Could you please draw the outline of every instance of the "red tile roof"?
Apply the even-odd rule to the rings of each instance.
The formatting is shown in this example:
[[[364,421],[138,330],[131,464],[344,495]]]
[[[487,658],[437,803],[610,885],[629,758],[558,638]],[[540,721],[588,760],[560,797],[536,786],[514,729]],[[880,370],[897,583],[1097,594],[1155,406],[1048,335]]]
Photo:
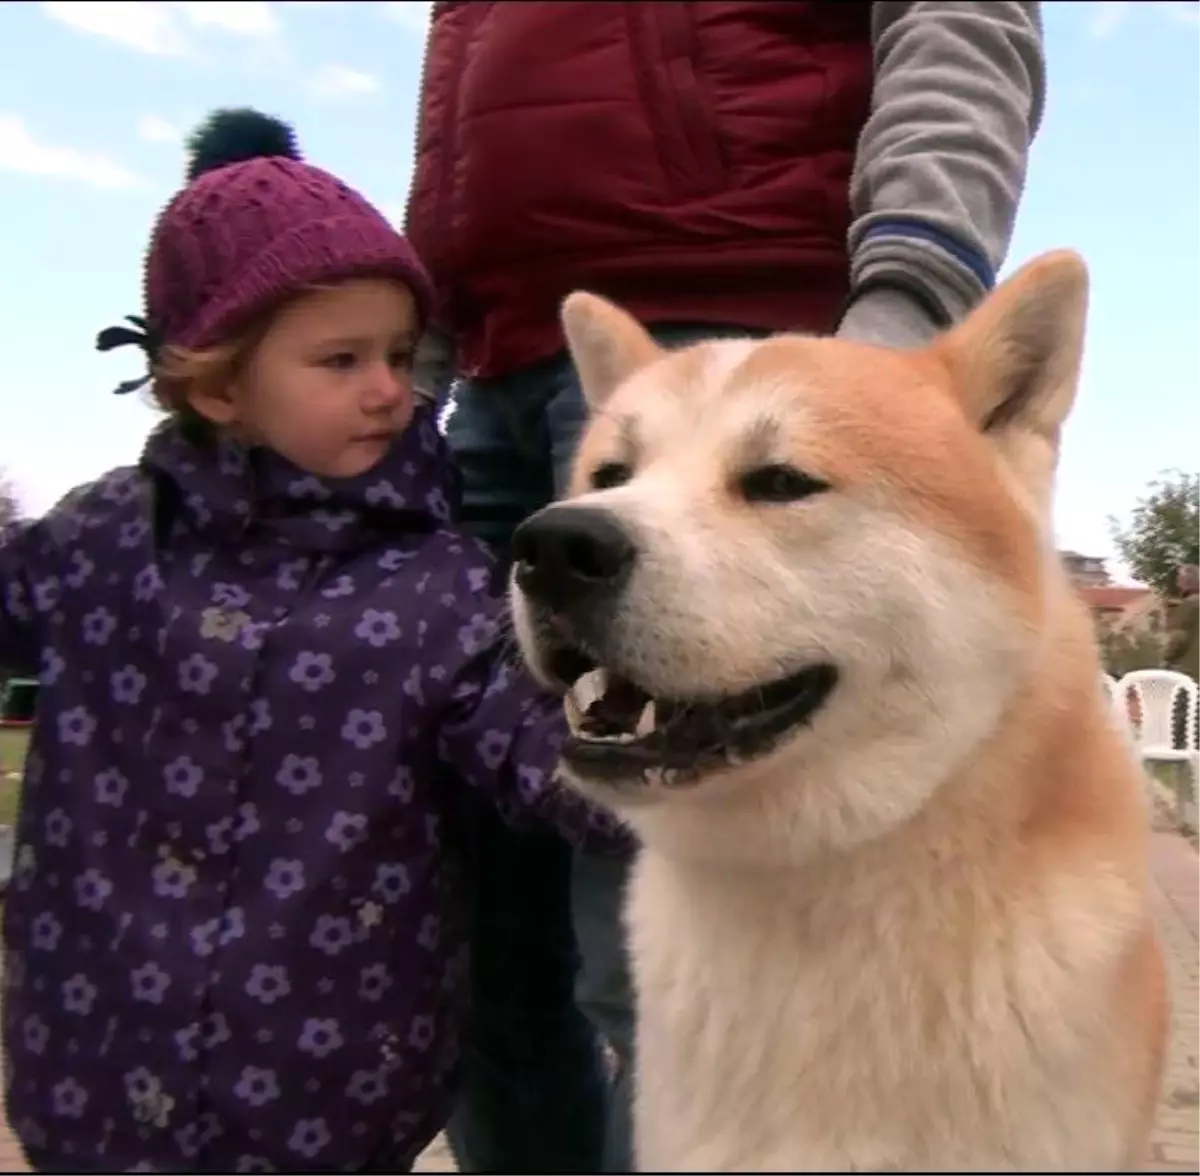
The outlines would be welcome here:
[[[1112,610],[1123,610],[1146,599],[1153,594],[1149,588],[1118,586],[1080,586],[1077,590],[1082,599],[1093,609]]]

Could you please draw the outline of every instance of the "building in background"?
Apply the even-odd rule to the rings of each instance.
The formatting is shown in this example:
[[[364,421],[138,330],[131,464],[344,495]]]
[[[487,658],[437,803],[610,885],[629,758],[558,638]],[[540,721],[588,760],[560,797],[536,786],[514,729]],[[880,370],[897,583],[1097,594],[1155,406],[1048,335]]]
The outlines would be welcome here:
[[[1164,614],[1162,601],[1150,588],[1107,585],[1084,585],[1077,589],[1091,611],[1099,633],[1108,633],[1136,631],[1147,632],[1161,632]]]
[[[1124,633],[1161,633],[1164,616],[1164,604],[1152,589],[1141,586],[1117,585],[1113,583],[1104,558],[1071,551],[1060,551],[1060,557],[1076,589],[1091,611],[1099,634]]]
[[[1117,678],[1132,670],[1163,665],[1165,604],[1151,588],[1113,584],[1104,557],[1089,556],[1073,551],[1061,551],[1059,555],[1078,594],[1090,610],[1106,671]]]
[[[1077,587],[1098,587],[1111,585],[1112,581],[1107,569],[1106,560],[1102,557],[1084,555],[1074,551],[1059,551],[1059,556],[1070,577]]]

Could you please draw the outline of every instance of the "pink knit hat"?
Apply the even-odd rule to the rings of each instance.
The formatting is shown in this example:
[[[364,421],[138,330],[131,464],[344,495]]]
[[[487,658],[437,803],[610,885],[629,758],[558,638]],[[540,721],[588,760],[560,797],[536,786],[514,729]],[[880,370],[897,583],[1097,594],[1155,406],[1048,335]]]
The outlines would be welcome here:
[[[193,134],[186,186],[167,205],[156,224],[145,266],[145,318],[128,318],[138,330],[113,326],[97,336],[100,351],[133,342],[146,351],[151,363],[164,343],[197,349],[220,343],[257,315],[276,306],[308,285],[363,276],[395,278],[410,287],[416,300],[420,327],[427,321],[431,298],[429,277],[406,239],[363,197],[330,174],[300,159],[292,130],[286,124],[252,110],[218,110]],[[146,382],[147,377],[120,385],[118,392],[132,391]]]

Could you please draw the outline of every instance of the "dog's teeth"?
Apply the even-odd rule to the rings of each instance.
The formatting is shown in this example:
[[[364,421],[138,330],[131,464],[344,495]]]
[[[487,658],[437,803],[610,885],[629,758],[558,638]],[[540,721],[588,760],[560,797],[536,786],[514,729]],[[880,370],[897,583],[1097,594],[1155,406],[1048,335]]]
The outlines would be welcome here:
[[[607,687],[606,673],[603,669],[597,668],[581,676],[575,684],[572,690],[577,706],[581,712],[586,712],[593,703],[603,696]]]
[[[579,734],[584,726],[586,712],[604,693],[606,686],[606,676],[603,669],[595,669],[581,676],[568,691],[564,699],[564,707],[569,725],[574,733]]]
[[[656,709],[655,702],[652,698],[645,704],[638,721],[635,733],[637,737],[644,737],[649,735],[654,731],[656,724]]]
[[[682,774],[679,768],[661,766],[655,766],[644,769],[643,776],[644,782],[648,785],[669,788],[674,786],[680,781]]]
[[[588,731],[585,727],[574,732],[589,743],[596,744],[622,745],[634,743],[637,737],[631,732],[599,733]]]

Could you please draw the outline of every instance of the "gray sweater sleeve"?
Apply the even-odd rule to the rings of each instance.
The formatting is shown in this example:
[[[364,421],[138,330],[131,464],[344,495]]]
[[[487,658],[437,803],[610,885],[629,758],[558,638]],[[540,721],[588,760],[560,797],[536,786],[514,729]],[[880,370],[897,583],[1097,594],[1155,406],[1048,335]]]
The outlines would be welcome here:
[[[842,336],[899,346],[923,343],[940,328],[961,319],[991,289],[1008,250],[1026,173],[1029,149],[1041,119],[1046,89],[1040,2],[925,0],[918,2],[876,2],[871,5],[875,74],[871,113],[860,138],[851,186],[852,226],[850,230],[852,301],[838,333]]]

